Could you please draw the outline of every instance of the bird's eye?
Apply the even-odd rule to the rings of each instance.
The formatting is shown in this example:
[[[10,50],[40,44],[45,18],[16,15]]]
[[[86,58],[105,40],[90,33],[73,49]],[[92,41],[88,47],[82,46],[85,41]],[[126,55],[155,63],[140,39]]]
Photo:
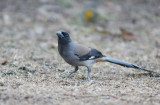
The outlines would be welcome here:
[[[68,37],[70,35],[66,32],[62,32],[62,34],[66,37]]]

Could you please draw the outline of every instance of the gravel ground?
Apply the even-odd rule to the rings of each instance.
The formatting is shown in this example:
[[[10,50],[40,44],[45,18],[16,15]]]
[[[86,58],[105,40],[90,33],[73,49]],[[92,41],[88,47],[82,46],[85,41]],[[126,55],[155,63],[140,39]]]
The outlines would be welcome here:
[[[61,104],[65,105],[69,105],[73,104],[82,105],[86,104],[91,105],[96,104],[101,105],[105,104],[114,105],[125,105],[123,104],[132,105],[160,105],[160,77],[154,76],[142,71],[123,67],[109,63],[97,63],[92,66],[91,79],[89,82],[83,82],[87,75],[87,71],[85,67],[81,67],[79,71],[71,78],[65,78],[74,68],[67,64],[63,60],[59,55],[57,49],[57,40],[56,31],[60,30],[64,30],[70,33],[75,42],[84,44],[102,51],[104,55],[133,63],[142,66],[155,72],[160,72],[160,4],[159,0],[113,0],[89,1],[83,0],[15,0],[17,1],[9,0],[1,0],[0,7],[0,86],[0,105],[48,105],[53,104],[57,105]],[[93,7],[93,11],[98,13],[101,17],[95,17],[97,22],[89,22],[83,18],[83,13],[89,9]],[[124,32],[119,31],[122,27],[126,31]],[[130,34],[125,34],[130,31]]]

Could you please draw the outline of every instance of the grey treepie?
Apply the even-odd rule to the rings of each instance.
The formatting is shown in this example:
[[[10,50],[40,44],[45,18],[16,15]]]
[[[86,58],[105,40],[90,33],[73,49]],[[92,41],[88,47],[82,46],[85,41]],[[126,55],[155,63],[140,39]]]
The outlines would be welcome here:
[[[71,77],[72,74],[77,72],[79,66],[83,66],[87,67],[88,73],[87,80],[91,79],[90,78],[91,66],[91,64],[98,62],[109,62],[123,66],[130,68],[133,68],[143,70],[149,72],[153,72],[151,71],[139,66],[126,62],[111,58],[109,58],[105,56],[99,51],[93,48],[91,48],[78,44],[77,44],[72,40],[70,36],[67,32],[59,31],[56,33],[58,37],[58,49],[59,53],[64,60],[69,64],[75,67],[75,70],[68,75],[67,77]]]

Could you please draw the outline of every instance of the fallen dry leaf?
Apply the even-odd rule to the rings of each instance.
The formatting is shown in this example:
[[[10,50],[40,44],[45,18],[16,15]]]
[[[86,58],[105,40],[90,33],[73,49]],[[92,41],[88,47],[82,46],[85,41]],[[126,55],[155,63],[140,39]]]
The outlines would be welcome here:
[[[127,41],[136,40],[137,38],[133,33],[129,32],[125,29],[124,28],[120,28],[120,32],[121,30],[123,40]]]
[[[5,65],[9,62],[6,60],[2,62],[1,65]]]

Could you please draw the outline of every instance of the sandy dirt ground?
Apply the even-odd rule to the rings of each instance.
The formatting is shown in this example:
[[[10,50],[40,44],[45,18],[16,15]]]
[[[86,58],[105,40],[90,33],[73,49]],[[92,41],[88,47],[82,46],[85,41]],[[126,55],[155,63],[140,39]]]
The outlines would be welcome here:
[[[60,30],[64,30],[70,33],[73,40],[78,43],[82,43],[88,46],[101,50],[104,55],[133,63],[142,66],[155,72],[160,72],[160,0],[87,0],[89,1],[83,0],[1,0],[0,3],[0,105],[72,105],[70,104],[79,105],[118,105],[160,105],[160,77],[154,76],[142,71],[123,67],[109,63],[98,63],[93,65],[90,78],[92,79],[88,82],[84,82],[87,75],[87,69],[84,67],[80,67],[79,71],[71,78],[65,78],[74,68],[63,61],[63,60],[59,55],[57,49],[57,40],[56,31]],[[84,19],[84,12],[92,9],[92,14],[99,14],[93,17],[96,21],[92,21]],[[122,27],[124,31],[120,30]]]

